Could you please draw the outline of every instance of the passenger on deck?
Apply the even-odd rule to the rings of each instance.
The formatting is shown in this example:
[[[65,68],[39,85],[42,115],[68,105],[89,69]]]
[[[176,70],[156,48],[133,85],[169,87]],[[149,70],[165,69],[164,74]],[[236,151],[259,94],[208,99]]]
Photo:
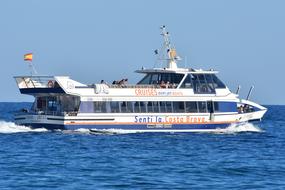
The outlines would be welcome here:
[[[173,84],[170,84],[170,88],[176,88],[176,84],[175,83],[171,83]]]
[[[124,84],[124,79],[121,80],[117,83],[121,86],[125,85]]]
[[[100,83],[103,84],[108,85],[108,83],[103,80],[102,79]]]
[[[249,105],[245,104],[247,105],[244,105],[244,113],[246,113],[250,112],[250,110]]]
[[[119,81],[119,85],[124,88],[124,86],[125,88],[128,81],[128,79],[123,79]]]
[[[164,81],[162,80],[160,84],[161,89],[162,88],[166,88],[166,85]]]
[[[244,108],[242,104],[239,108],[239,113],[244,113]]]
[[[167,87],[165,88],[172,88],[170,86],[170,82],[168,80],[165,86]]]
[[[127,87],[128,79],[126,79],[128,78],[124,79],[124,87]]]

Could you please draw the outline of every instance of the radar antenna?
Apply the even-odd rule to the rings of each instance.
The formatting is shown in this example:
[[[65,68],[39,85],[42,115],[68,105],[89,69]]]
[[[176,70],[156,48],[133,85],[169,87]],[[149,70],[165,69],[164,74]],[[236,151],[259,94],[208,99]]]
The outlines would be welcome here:
[[[166,31],[166,29],[165,25],[161,26],[160,28],[162,32],[161,35],[163,36],[164,40],[164,42],[160,51],[156,50],[155,49],[155,54],[161,54],[158,56],[158,60],[163,60],[167,61],[167,68],[172,69],[177,69],[177,61],[181,60],[181,58],[177,55],[176,50],[173,46],[172,48],[169,37],[169,32]]]

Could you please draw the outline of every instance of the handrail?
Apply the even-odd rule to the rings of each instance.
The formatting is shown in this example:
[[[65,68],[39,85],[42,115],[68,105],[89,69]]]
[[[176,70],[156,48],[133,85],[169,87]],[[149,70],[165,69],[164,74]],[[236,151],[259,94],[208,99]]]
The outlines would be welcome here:
[[[110,88],[164,88],[159,85],[160,84],[154,85],[135,85],[137,84],[131,85],[129,84],[125,85],[114,84],[110,85],[106,85]],[[91,84],[91,85],[76,87],[77,88],[96,88],[96,85],[95,84]],[[166,90],[167,88],[169,89],[173,89],[177,88],[177,85],[170,85],[166,88],[165,86]]]
[[[56,116],[75,116],[79,113],[75,111],[66,112],[66,111],[61,112],[55,111],[40,111],[24,110],[19,110],[19,111],[14,114],[17,115],[23,115],[24,112],[27,115],[41,115]]]
[[[50,81],[54,83],[56,81],[54,77],[48,76],[23,76],[19,77],[13,77],[15,78],[17,83],[20,89],[21,88],[50,88],[50,86],[48,85]]]

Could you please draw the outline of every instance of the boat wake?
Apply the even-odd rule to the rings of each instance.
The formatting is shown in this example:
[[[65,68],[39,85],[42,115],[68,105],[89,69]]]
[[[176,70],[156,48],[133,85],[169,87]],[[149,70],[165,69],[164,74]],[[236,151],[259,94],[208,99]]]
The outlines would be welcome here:
[[[231,134],[247,132],[257,132],[255,133],[263,132],[263,130],[259,128],[259,127],[247,122],[246,123],[232,124],[228,127],[224,129],[206,130],[198,130],[188,131],[186,132],[195,133],[204,133],[223,134]],[[171,131],[173,130],[165,131],[152,131],[134,130],[114,129],[79,129],[75,132],[84,133],[96,134],[98,135],[103,134],[107,135],[122,134],[129,134],[140,133],[157,132],[176,133],[180,133],[183,131]]]
[[[124,134],[129,134],[138,133],[142,133],[142,131],[137,130],[133,130],[117,129],[91,129],[87,131],[86,129],[80,129],[76,131],[80,132],[87,133],[87,132],[93,134],[99,134],[97,135],[103,134],[107,135]]]
[[[263,130],[259,128],[260,127],[254,125],[251,123],[249,123],[245,122],[245,123],[236,124],[232,124],[228,127],[224,129],[219,129],[214,133],[231,134],[235,133],[250,132],[263,132]]]
[[[205,130],[191,131],[193,132],[204,133],[225,134],[231,134],[245,132],[263,132],[263,130],[256,126],[250,123],[243,123],[239,124],[233,124],[228,127],[224,129],[209,130]],[[148,132],[152,132],[150,131],[135,130],[113,129],[78,129],[73,131],[65,130],[58,130],[63,132],[64,133],[74,133],[91,134],[101,135],[100,134],[106,135],[127,134],[141,133]],[[2,121],[0,121],[0,134],[3,133],[15,133],[36,132],[44,132],[48,131],[47,129],[43,128],[33,129],[29,127],[25,126],[18,125],[12,122]],[[165,131],[163,132],[174,133],[179,133],[181,132],[177,131],[174,132],[170,130],[171,131]]]
[[[44,132],[48,131],[47,129],[43,128],[33,129],[29,127],[18,125],[16,125],[16,124],[12,122],[0,121],[0,134],[3,133],[7,133],[5,134],[12,133],[17,133],[34,132]]]

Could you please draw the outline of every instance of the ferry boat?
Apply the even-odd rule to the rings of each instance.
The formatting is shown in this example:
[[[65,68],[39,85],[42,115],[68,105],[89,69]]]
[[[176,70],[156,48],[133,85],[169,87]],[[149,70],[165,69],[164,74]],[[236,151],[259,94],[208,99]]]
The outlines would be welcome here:
[[[226,128],[232,124],[238,124],[246,122],[260,121],[268,109],[247,99],[240,99],[238,93],[233,93],[217,76],[218,71],[187,68],[181,68],[176,65],[180,59],[169,40],[169,35],[164,25],[161,28],[164,41],[161,50],[155,50],[159,60],[163,59],[166,63],[165,67],[160,67],[149,69],[141,68],[135,72],[143,74],[142,79],[135,85],[126,84],[127,79],[122,80],[109,85],[103,82],[96,84],[87,85],[74,80],[67,76],[41,76],[37,75],[25,76],[18,76],[14,77],[21,93],[34,96],[35,100],[30,110],[23,110],[15,115],[15,122],[20,125],[29,126],[33,128],[61,129],[65,130],[88,129],[96,131],[117,129],[138,132],[208,132],[215,131]]]

